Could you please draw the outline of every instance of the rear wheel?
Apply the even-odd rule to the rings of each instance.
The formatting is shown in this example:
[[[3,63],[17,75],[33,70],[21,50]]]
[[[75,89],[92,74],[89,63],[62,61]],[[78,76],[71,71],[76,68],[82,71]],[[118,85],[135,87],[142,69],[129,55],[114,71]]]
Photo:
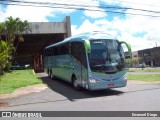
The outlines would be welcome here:
[[[73,87],[77,90],[80,90],[80,85],[79,87],[77,79],[74,75],[72,78],[72,83]]]
[[[50,70],[48,68],[47,71],[48,77],[50,77]]]
[[[50,71],[49,74],[50,72],[49,76],[52,80],[53,78],[53,73],[51,69]]]

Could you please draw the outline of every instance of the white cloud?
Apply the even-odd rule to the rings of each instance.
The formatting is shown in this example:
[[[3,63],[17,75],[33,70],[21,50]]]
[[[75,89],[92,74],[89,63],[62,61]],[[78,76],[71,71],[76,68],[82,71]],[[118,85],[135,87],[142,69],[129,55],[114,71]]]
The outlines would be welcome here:
[[[84,13],[85,16],[88,16],[92,18],[103,18],[107,16],[108,15],[104,12],[101,12],[105,10],[97,8],[96,9],[93,8],[92,10],[94,9],[95,11],[90,11],[85,10]],[[97,9],[99,11],[96,11]]]
[[[71,25],[71,29],[72,37],[74,35],[78,35],[79,33],[77,32],[80,32],[76,29],[78,29],[76,25]]]
[[[100,29],[98,26],[92,24],[89,20],[85,20],[79,28],[78,27],[74,25],[70,28],[72,28],[72,35],[75,35],[83,33],[90,31],[96,31]]]
[[[43,22],[48,21],[46,17],[48,16],[55,17],[55,15],[59,14],[59,13],[68,15],[71,13],[76,11],[76,9],[81,9],[86,8],[85,5],[89,5],[90,6],[94,5],[95,6],[99,6],[99,1],[93,0],[87,0],[83,1],[79,0],[70,1],[66,0],[44,0],[24,0],[20,3],[17,4],[19,5],[8,5],[5,12],[3,11],[1,11],[1,14],[5,14],[2,17],[4,18],[0,18],[0,21],[2,21],[7,17],[9,16],[18,17],[22,19],[25,19],[31,22]],[[105,17],[107,14],[104,12],[94,11],[90,11],[84,10],[84,12],[83,12],[85,16],[90,16],[88,17],[96,18]],[[100,10],[102,11],[104,9],[96,8],[88,8],[87,6],[87,9],[91,9],[91,10],[95,9],[96,10]],[[25,5],[30,5],[28,6],[21,6],[18,4]],[[47,3],[45,4],[35,4],[37,3]],[[32,2],[30,3],[23,3],[23,1],[26,2]],[[40,7],[41,6],[49,6],[47,7]],[[39,7],[35,7],[35,6],[39,6]],[[47,4],[48,3],[50,4]],[[69,9],[70,8],[72,9]]]
[[[43,4],[39,5],[33,4],[29,4],[23,3],[23,5],[34,5],[32,6],[28,6],[12,5],[8,5],[5,11],[1,11],[0,14],[4,15],[1,17],[4,17],[0,19],[0,21],[2,21],[7,17],[9,16],[18,17],[23,20],[28,20],[30,22],[44,22],[48,21],[47,16],[55,17],[55,14],[59,13],[68,14],[75,11],[76,10],[70,9],[62,9],[64,6],[64,8],[68,5],[58,5],[54,4],[50,5],[52,4],[48,5],[51,7],[34,7],[37,6],[43,6]],[[60,0],[62,1],[57,0],[51,1],[53,0],[45,0],[45,3],[49,2],[50,3],[70,4],[66,1],[68,0]],[[34,1],[29,0],[25,0],[23,1],[32,2],[44,2],[44,0],[34,0]],[[3,8],[1,7],[0,7],[1,10]],[[60,7],[61,8],[56,8],[56,7]],[[51,8],[52,7],[54,8]]]
[[[26,7],[22,6],[8,6],[7,11],[6,9],[5,17],[11,16],[16,17],[18,17],[23,20],[28,20],[30,22],[35,22],[48,21],[46,18],[46,16],[54,16],[50,13],[53,11],[49,8],[38,7],[34,7],[24,6]]]
[[[87,0],[88,4],[86,2],[85,6],[87,4],[89,6],[94,6],[92,7],[86,7],[90,10],[85,10],[84,13],[85,16],[88,16],[92,18],[103,18],[107,16],[107,14],[104,9],[99,8],[98,6],[100,6],[99,3],[100,5],[99,1],[93,0]]]

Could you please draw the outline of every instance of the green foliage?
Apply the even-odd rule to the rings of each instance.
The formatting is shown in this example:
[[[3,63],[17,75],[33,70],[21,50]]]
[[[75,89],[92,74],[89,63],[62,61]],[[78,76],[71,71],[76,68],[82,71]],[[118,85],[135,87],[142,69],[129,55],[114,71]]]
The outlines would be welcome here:
[[[12,59],[10,58],[13,57],[8,55],[11,54],[14,49],[14,47],[12,47],[6,42],[2,40],[0,42],[0,75],[3,75],[4,70],[3,72],[4,68],[8,67],[7,68],[11,66],[11,63],[7,60]]]
[[[131,58],[127,58],[126,61],[126,65],[127,63],[128,67],[130,67],[132,63],[132,59]]]
[[[139,63],[140,58],[131,58],[133,59],[129,58],[125,60],[127,61],[126,62],[128,66],[129,67],[136,67]]]
[[[7,18],[6,19],[3,23],[0,23],[0,75],[4,74],[3,73],[4,68],[10,69],[9,68],[11,64],[10,62],[11,62],[14,57],[13,54],[16,50],[19,43],[19,42],[23,42],[24,40],[23,35],[22,37],[22,33],[28,30],[29,29],[29,25],[27,21],[25,20],[26,21],[21,21],[20,18],[14,18],[11,16]],[[18,40],[17,44],[15,47],[14,44],[15,40]],[[2,38],[2,34],[3,36],[3,41]]]
[[[7,44],[5,41],[0,41],[0,74],[1,76],[3,74],[3,70],[5,67],[7,63],[7,55],[8,51]]]
[[[6,40],[9,44],[10,42],[12,45],[15,40],[17,36],[19,42],[23,42],[24,41],[22,35],[22,33],[28,30],[29,29],[29,25],[28,21],[24,20],[26,21],[22,21],[18,18],[16,18],[14,19],[11,15],[10,18],[9,16],[3,24],[4,24],[4,33],[6,36]]]

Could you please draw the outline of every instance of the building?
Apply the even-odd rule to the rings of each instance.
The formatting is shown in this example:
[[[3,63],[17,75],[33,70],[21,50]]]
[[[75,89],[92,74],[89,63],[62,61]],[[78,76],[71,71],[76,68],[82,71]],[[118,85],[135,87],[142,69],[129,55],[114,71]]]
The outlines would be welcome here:
[[[29,64],[37,71],[43,71],[44,67],[43,60],[43,51],[45,47],[49,45],[63,40],[66,38],[71,36],[71,32],[70,17],[68,16],[61,22],[33,22],[29,23],[30,28],[31,29],[23,34],[24,40],[24,42],[20,43],[19,44],[17,49],[15,58],[14,60],[18,62],[21,65]],[[16,45],[16,40],[15,43]]]
[[[140,60],[139,59],[139,64],[145,64],[147,66],[154,66],[159,67],[160,65],[160,47],[153,47],[155,48],[151,48],[137,51],[132,52],[131,55],[130,55],[126,53],[126,58],[133,58],[131,59],[135,58],[139,58]]]
[[[155,48],[146,49],[138,51],[138,54],[141,59],[141,62],[143,62],[148,66],[154,66],[159,67],[160,65],[160,47],[153,47]]]
[[[140,61],[138,62],[143,63],[148,66],[153,66],[153,60],[151,54],[151,49],[143,49],[145,50],[140,50],[138,51],[138,55],[140,59]]]
[[[151,48],[150,51],[150,64],[148,65],[152,66],[156,66],[159,67],[160,65],[160,47],[153,47],[155,48]]]
[[[133,53],[132,51],[131,58],[138,58],[138,51],[134,51]]]

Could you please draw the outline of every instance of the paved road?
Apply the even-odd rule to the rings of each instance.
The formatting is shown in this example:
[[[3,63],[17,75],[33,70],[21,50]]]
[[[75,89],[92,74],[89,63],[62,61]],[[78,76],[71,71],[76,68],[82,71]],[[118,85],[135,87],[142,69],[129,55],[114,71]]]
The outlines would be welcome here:
[[[5,100],[4,102],[8,102],[9,103],[9,107],[1,109],[0,110],[17,110],[21,111],[26,110],[32,111],[36,110],[51,111],[160,111],[160,84],[138,84],[134,83],[130,84],[130,82],[126,87],[122,88],[118,88],[110,90],[96,91],[89,91],[85,90],[79,91],[74,90],[71,85],[65,82],[57,80],[51,80],[45,76],[47,75],[43,73],[42,73],[40,74],[39,74],[43,80],[49,87],[49,88],[39,93],[34,93],[16,98],[13,98],[9,100]]]

